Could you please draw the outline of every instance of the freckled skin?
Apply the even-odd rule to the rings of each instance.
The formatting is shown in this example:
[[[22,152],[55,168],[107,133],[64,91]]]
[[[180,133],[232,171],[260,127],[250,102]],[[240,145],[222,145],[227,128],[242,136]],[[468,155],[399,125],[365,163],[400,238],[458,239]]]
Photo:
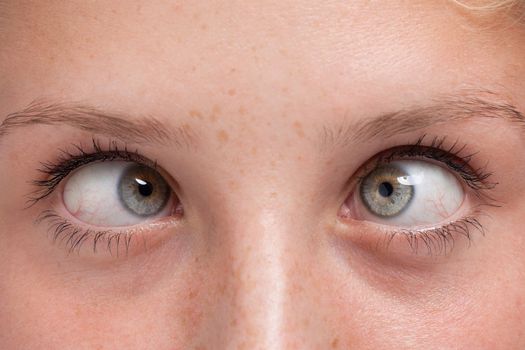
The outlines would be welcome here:
[[[403,238],[393,240],[389,251],[378,250],[379,233],[361,222],[341,223],[336,215],[352,189],[351,176],[374,155],[396,144],[411,143],[422,135],[415,133],[366,142],[348,149],[325,150],[319,140],[328,124],[342,125],[428,102],[437,96],[472,88],[489,88],[505,95],[523,112],[525,100],[525,32],[511,20],[498,15],[479,18],[447,2],[429,1],[380,2],[331,0],[315,2],[268,1],[130,2],[47,2],[8,1],[0,7],[0,119],[40,98],[80,101],[129,114],[131,118],[154,116],[169,127],[182,126],[197,140],[195,149],[178,149],[171,145],[132,144],[128,147],[153,160],[173,179],[184,208],[184,222],[138,237],[128,258],[92,253],[88,243],[81,254],[70,254],[59,244],[52,244],[45,227],[33,221],[52,200],[24,210],[38,164],[58,157],[58,150],[80,141],[89,145],[93,134],[64,127],[29,127],[0,140],[0,182],[5,184],[0,201],[0,349],[476,349],[525,349],[525,240],[522,227],[525,162],[523,139],[504,123],[445,125],[422,131],[461,140],[480,153],[480,167],[488,163],[499,184],[495,193],[504,205],[486,210],[491,215],[483,220],[486,236],[475,235],[470,247],[458,237],[453,254],[446,256],[413,256]]]

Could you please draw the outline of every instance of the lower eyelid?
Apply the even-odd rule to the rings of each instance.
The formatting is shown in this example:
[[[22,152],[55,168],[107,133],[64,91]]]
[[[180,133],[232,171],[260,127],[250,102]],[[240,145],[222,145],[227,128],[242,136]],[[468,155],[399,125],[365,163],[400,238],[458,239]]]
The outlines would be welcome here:
[[[340,217],[340,223],[335,230],[337,235],[342,237],[367,250],[371,250],[376,254],[383,254],[395,256],[419,257],[432,256],[446,256],[453,253],[458,245],[469,247],[475,235],[485,236],[485,231],[481,219],[487,216],[485,205],[477,204],[463,211],[461,216],[457,216],[454,220],[442,223],[438,226],[415,229],[407,228],[399,228],[373,222],[358,220],[346,217]]]
[[[139,254],[145,250],[155,247],[174,232],[180,224],[180,219],[172,217],[127,228],[117,229],[110,229],[92,228],[65,218],[55,210],[51,209],[43,211],[34,222],[38,225],[43,225],[52,243],[62,247],[70,254],[75,253],[82,256],[103,255],[114,258],[133,256]]]

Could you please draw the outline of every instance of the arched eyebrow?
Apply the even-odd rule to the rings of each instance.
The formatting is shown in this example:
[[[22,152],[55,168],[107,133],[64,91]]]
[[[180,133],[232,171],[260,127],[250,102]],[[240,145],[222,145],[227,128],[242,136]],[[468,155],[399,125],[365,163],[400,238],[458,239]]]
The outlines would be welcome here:
[[[154,117],[131,117],[123,114],[104,110],[83,104],[73,103],[55,103],[40,101],[35,101],[23,110],[8,115],[0,125],[0,139],[10,133],[21,128],[38,125],[60,126],[65,125],[98,135],[108,136],[126,142],[139,144],[144,143],[151,143],[165,145],[172,144],[182,147],[196,147],[196,138],[191,128],[187,123],[178,126],[166,125]]]
[[[329,149],[335,147],[345,147],[379,139],[387,139],[394,136],[432,127],[437,127],[463,121],[490,120],[504,120],[509,123],[509,128],[515,128],[525,136],[525,117],[515,106],[508,102],[500,100],[494,92],[484,91],[483,92],[458,96],[449,96],[436,99],[429,105],[406,109],[381,115],[375,118],[354,122],[335,125],[328,125],[323,128],[321,137],[323,149]]]

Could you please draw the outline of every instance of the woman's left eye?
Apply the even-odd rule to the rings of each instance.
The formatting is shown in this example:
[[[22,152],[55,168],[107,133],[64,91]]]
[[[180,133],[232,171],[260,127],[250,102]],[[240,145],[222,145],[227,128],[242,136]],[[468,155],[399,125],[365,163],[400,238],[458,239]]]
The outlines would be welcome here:
[[[149,219],[163,217],[171,215],[173,211],[173,196],[171,188],[166,181],[157,171],[150,167],[132,162],[120,161],[113,161],[109,162],[98,162],[86,165],[76,170],[69,176],[64,185],[62,194],[64,206],[71,215],[83,222],[94,226],[105,227],[118,227],[129,226],[141,223]]]
[[[378,165],[363,178],[354,194],[348,201],[347,205],[352,208],[355,218],[408,229],[424,227],[434,227],[449,219],[457,213],[465,199],[465,192],[457,177],[443,167],[424,160],[397,160]]]

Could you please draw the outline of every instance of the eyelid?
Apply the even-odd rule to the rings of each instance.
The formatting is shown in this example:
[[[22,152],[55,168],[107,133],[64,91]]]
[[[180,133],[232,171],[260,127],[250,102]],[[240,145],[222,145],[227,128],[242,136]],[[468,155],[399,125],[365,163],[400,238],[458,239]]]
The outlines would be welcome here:
[[[439,227],[432,227],[413,229],[395,228],[382,224],[367,221],[358,225],[366,225],[368,230],[376,230],[374,237],[380,236],[376,243],[376,247],[383,242],[387,251],[393,242],[403,238],[411,249],[413,254],[417,255],[421,252],[417,247],[426,246],[428,255],[449,253],[448,247],[455,237],[464,236],[470,244],[472,231],[477,231],[484,235],[485,231],[479,220],[480,217],[486,215],[484,208],[488,206],[493,207],[500,206],[490,193],[499,183],[491,181],[492,173],[487,170],[487,165],[476,168],[472,166],[476,152],[466,154],[467,144],[460,146],[458,140],[446,146],[446,137],[436,137],[427,142],[425,134],[412,145],[397,146],[377,154],[364,163],[348,183],[349,191],[348,198],[352,198],[366,176],[380,165],[397,160],[423,159],[437,164],[449,170],[461,180],[460,184],[464,187],[466,196],[471,199],[468,202],[471,207],[468,211],[463,211],[463,216],[452,221],[443,222]],[[347,199],[341,209],[339,215],[344,225],[348,225],[350,220],[353,228],[357,223],[352,218],[352,208],[346,207]]]
[[[179,187],[176,181],[153,161],[141,155],[138,150],[130,151],[126,145],[120,145],[114,141],[109,141],[103,145],[100,141],[93,139],[90,147],[85,147],[81,144],[74,145],[74,152],[61,150],[57,160],[43,164],[38,171],[46,177],[31,182],[37,189],[30,194],[28,207],[32,207],[42,200],[52,196],[36,219],[34,224],[43,224],[47,226],[47,231],[52,241],[66,246],[68,253],[85,251],[83,243],[92,239],[93,253],[99,253],[103,248],[113,257],[133,255],[142,251],[147,247],[155,246],[166,237],[172,234],[174,228],[180,226],[183,212],[179,195]],[[174,196],[169,200],[174,201],[173,209],[170,216],[156,218],[132,226],[106,228],[93,226],[78,220],[63,208],[63,202],[62,195],[60,190],[68,176],[81,167],[97,162],[108,162],[111,161],[125,161],[143,165],[158,171],[165,180]],[[175,196],[179,203],[174,203]]]
[[[474,168],[472,164],[478,152],[467,152],[467,143],[462,144],[457,140],[447,144],[447,137],[434,137],[428,142],[427,135],[423,135],[414,144],[395,147],[379,153],[366,162],[365,165],[372,166],[371,170],[379,164],[388,163],[394,160],[411,159],[427,159],[447,168],[462,179],[467,186],[474,190],[477,196],[487,196],[486,192],[496,187],[498,183],[491,180],[493,173],[487,169],[489,164]],[[363,173],[361,172],[360,178],[364,177]]]
[[[37,224],[45,224],[47,231],[53,243],[65,246],[68,254],[75,253],[80,254],[85,247],[84,243],[89,240],[93,240],[92,249],[92,253],[97,254],[104,250],[112,257],[126,257],[138,254],[145,249],[149,249],[154,247],[172,234],[173,230],[179,226],[182,222],[176,217],[167,217],[160,220],[126,228],[111,229],[91,228],[84,224],[65,217],[55,209],[48,209],[41,212],[35,222]]]
[[[80,144],[74,146],[75,152],[61,150],[57,160],[52,162],[42,163],[41,168],[37,169],[40,173],[44,175],[44,178],[32,181],[32,184],[37,188],[29,195],[28,206],[32,206],[52,194],[61,182],[72,172],[82,166],[98,161],[111,161],[120,160],[133,162],[147,166],[157,170],[157,163],[141,155],[138,151],[129,151],[125,144],[122,149],[116,141],[109,141],[107,147],[102,146],[101,142],[92,138],[91,150],[87,150]]]

